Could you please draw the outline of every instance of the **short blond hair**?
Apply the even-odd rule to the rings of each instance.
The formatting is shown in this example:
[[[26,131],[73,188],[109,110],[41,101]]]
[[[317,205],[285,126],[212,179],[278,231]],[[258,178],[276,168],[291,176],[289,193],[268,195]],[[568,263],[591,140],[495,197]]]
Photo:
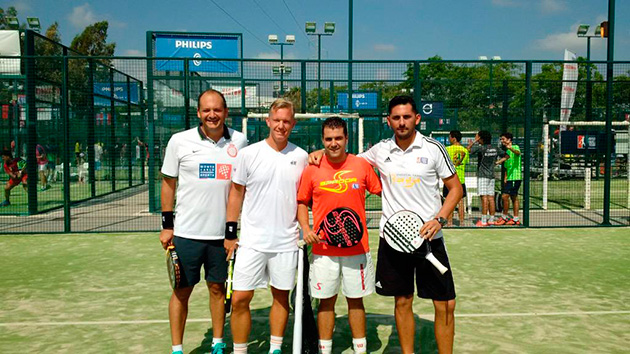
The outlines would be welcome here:
[[[292,116],[295,120],[295,115],[294,104],[290,101],[283,98],[280,98],[275,100],[272,104],[270,108],[270,113],[285,108],[291,109],[292,115]]]

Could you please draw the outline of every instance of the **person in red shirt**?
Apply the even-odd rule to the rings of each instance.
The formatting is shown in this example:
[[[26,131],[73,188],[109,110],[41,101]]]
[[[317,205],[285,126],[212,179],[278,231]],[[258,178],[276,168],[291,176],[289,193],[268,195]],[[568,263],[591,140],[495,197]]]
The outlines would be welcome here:
[[[6,184],[4,190],[5,199],[0,205],[1,207],[10,206],[10,193],[13,188],[22,183],[24,189],[27,190],[27,180],[26,165],[22,159],[18,158],[13,159],[11,152],[8,150],[3,150],[1,154],[2,158],[4,171],[9,175],[9,179]]]
[[[303,172],[298,193],[298,220],[302,228],[305,242],[312,244],[313,260],[310,270],[309,283],[311,296],[321,299],[317,319],[320,339],[319,344],[321,353],[326,354],[331,353],[335,317],[334,308],[341,283],[348,305],[348,315],[355,353],[365,353],[367,348],[365,311],[362,298],[374,292],[374,273],[370,254],[365,212],[365,190],[380,196],[381,190],[380,181],[374,170],[367,161],[346,152],[348,139],[346,122],[338,117],[332,117],[325,120],[322,127],[322,139],[326,155],[319,166],[310,165]],[[327,213],[338,207],[346,207],[352,209],[360,216],[364,231],[361,242],[349,248],[331,247],[321,241],[321,236],[315,233]],[[311,206],[315,227],[310,228],[308,207]]]

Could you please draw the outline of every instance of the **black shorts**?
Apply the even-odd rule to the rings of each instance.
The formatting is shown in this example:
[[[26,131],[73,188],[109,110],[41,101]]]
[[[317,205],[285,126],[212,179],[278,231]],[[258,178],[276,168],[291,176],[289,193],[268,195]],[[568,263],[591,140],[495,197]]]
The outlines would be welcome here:
[[[449,191],[445,184],[443,187],[443,197],[446,198],[449,192]],[[462,184],[463,195],[462,198],[466,198],[467,195],[466,186],[465,184]]]
[[[432,254],[443,264],[450,269],[443,275],[428,261],[422,257],[399,252],[391,248],[381,236],[378,251],[378,259],[376,273],[376,292],[381,295],[388,296],[402,296],[414,293],[414,274],[419,297],[442,301],[452,300],[456,298],[454,283],[451,269],[443,238],[436,239],[431,241]]]
[[[173,240],[174,245],[182,265],[183,271],[181,279],[181,287],[186,287],[193,286],[200,281],[200,275],[201,267],[203,264],[206,282],[221,283],[226,282],[227,276],[227,268],[226,253],[224,247],[224,240],[196,240],[175,236]]]
[[[516,180],[512,181],[507,181],[504,185],[502,189],[502,194],[507,194],[511,196],[517,196],[521,185],[522,180]]]

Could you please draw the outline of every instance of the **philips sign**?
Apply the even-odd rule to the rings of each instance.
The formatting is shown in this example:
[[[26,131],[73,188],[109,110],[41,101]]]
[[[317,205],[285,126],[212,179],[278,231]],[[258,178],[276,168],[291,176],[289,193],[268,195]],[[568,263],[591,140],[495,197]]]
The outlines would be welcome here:
[[[378,107],[378,92],[353,92],[351,104],[353,110],[376,110]],[[348,93],[337,93],[337,100],[338,108],[342,110],[348,110]]]
[[[240,59],[239,41],[241,37],[240,35],[197,35],[193,36],[184,34],[155,34],[155,56],[162,58],[166,57],[173,58],[181,58],[196,59],[189,62],[189,72],[238,73],[239,61],[224,61],[202,60],[205,59]],[[157,60],[155,65],[157,71],[184,71],[184,60]]]

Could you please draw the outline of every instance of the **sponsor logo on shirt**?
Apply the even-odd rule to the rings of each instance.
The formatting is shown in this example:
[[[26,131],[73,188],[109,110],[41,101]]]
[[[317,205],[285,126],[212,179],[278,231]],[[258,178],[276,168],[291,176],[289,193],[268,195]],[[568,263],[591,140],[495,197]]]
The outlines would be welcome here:
[[[417,159],[417,163],[428,164],[428,158],[426,157],[418,157]]]
[[[297,165],[297,161],[291,161],[290,164],[293,165]]]
[[[227,149],[227,154],[231,157],[236,157],[238,152],[238,150],[234,144],[230,143]]]
[[[414,175],[404,174],[391,174],[389,175],[390,181],[390,183],[395,184],[401,184],[406,188],[411,188],[420,183],[421,181],[419,177]]]
[[[199,179],[207,179],[230,180],[231,176],[232,165],[228,164],[203,163],[199,165]]]
[[[384,162],[391,162],[391,158],[388,156],[385,160]]]
[[[352,185],[352,189],[359,189],[360,187],[361,186],[357,183],[353,183]]]
[[[343,178],[343,175],[353,172],[349,170],[343,170],[335,173],[333,177],[333,180],[325,181],[320,182],[319,186],[321,190],[336,193],[344,193],[348,188],[348,184],[358,181],[356,177],[347,178]],[[332,185],[337,185],[333,188]],[[332,187],[325,187],[330,186]]]

